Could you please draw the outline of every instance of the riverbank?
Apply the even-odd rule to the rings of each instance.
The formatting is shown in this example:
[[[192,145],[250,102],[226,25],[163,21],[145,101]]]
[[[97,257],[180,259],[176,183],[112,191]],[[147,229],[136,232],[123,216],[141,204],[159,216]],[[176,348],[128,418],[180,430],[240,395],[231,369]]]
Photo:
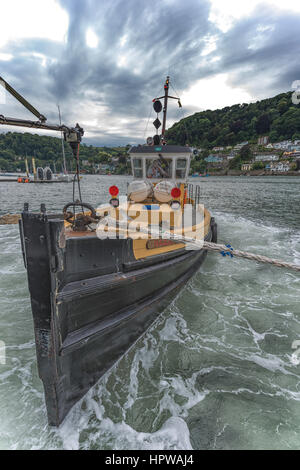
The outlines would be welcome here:
[[[300,171],[277,172],[272,172],[263,170],[259,169],[261,170],[252,170],[248,171],[236,170],[229,170],[215,171],[208,174],[211,176],[282,176],[296,176],[300,177]]]

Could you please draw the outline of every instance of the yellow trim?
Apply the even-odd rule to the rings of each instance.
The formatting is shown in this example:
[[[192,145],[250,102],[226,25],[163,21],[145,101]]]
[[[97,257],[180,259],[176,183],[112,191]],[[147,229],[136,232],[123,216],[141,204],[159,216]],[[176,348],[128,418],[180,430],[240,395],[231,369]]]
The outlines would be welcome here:
[[[148,241],[145,239],[138,239],[133,241],[133,253],[136,260],[156,255],[173,251],[178,250],[184,248],[185,244],[184,243],[176,244],[164,247],[153,249],[147,249],[146,245]],[[204,217],[204,237],[208,234],[210,228],[210,224],[211,216],[208,210],[205,208]],[[195,225],[190,233],[191,233],[191,237],[196,228]],[[189,233],[186,233],[186,236],[189,236]],[[199,224],[200,226],[203,224]],[[175,232],[176,234],[176,229]]]
[[[153,256],[181,249],[185,247],[185,243],[180,243],[168,246],[160,247],[161,248],[148,249],[146,245],[149,238],[144,236],[144,238],[133,239],[133,253],[136,260]],[[204,208],[204,220],[196,226],[191,227],[191,231],[185,231],[185,235],[188,237],[192,237],[196,231],[203,229],[203,236],[205,237],[209,233],[211,216],[209,211]],[[137,214],[130,214],[130,206],[128,213],[132,216],[133,220],[138,217],[142,227],[148,225],[150,215],[149,211],[142,209],[143,204],[137,204],[133,205],[139,209]],[[118,219],[120,215],[120,211],[119,210],[121,207],[116,210],[109,205],[97,209],[97,214],[103,216],[110,212]],[[181,234],[181,229],[176,229],[177,224],[175,218],[176,214],[165,204],[166,212],[171,212],[171,226],[173,222],[175,226],[172,231],[176,234]],[[163,215],[160,210],[158,213],[159,223],[162,219]],[[70,228],[71,224],[65,221],[65,228]],[[126,231],[121,228],[117,228],[117,232],[121,233]],[[87,232],[83,232],[80,236],[90,234]],[[115,229],[111,228],[107,230],[115,232]],[[85,214],[90,214],[90,212],[86,210]],[[138,231],[135,235],[139,236]]]

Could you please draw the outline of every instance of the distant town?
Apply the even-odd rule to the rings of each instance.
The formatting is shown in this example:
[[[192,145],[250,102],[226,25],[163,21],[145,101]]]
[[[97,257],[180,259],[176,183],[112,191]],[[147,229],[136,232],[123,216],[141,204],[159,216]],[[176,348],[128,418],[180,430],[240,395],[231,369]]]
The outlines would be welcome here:
[[[286,140],[271,143],[268,136],[263,136],[258,138],[256,143],[245,141],[232,146],[215,146],[210,149],[192,146],[193,157],[191,162],[190,175],[195,176],[213,175],[217,176],[234,175],[285,175],[300,176],[300,139]],[[10,172],[19,173],[33,173],[33,166],[51,169],[54,174],[63,172],[63,163],[61,153],[61,140],[53,137],[14,133],[0,134],[0,175]],[[82,144],[81,149],[80,167],[82,174],[119,175],[131,175],[131,165],[128,153],[131,146],[119,147],[98,147]],[[65,143],[66,167],[68,174],[75,171],[75,163],[69,148]]]
[[[204,174],[225,175],[235,175],[239,174],[258,175],[283,174],[300,175],[300,140],[285,140],[280,142],[270,143],[268,136],[259,137],[257,144],[251,144],[247,141],[239,143],[234,146],[219,146],[213,147],[211,151],[202,148],[194,149],[194,153],[195,157],[191,166],[191,171],[193,176],[200,176]]]

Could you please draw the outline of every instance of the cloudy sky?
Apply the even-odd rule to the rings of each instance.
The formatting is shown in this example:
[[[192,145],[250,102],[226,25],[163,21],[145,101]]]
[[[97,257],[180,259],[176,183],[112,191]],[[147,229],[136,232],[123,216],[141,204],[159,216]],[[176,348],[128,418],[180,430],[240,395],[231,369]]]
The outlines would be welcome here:
[[[293,80],[300,80],[300,4],[298,0],[153,0],[0,0],[0,75],[29,100],[51,122],[58,122],[57,103],[60,104],[64,122],[70,126],[78,122],[85,128],[84,142],[99,145],[119,145],[144,141],[145,137],[154,134],[152,105],[151,100],[161,93],[165,76],[170,74],[173,87],[172,94],[178,93],[181,97],[185,116],[204,109],[214,109],[237,103],[254,101],[290,90]],[[31,115],[9,96],[0,90],[0,114],[31,119]],[[170,108],[169,125],[183,117],[175,101]],[[3,126],[0,131],[9,130]]]

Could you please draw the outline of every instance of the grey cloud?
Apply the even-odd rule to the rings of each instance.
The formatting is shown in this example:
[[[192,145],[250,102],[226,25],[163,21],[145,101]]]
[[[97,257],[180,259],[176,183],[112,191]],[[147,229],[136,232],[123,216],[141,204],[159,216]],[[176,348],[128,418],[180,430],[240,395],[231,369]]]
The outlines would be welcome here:
[[[266,6],[258,6],[251,16],[239,21],[234,27],[220,38],[217,54],[222,57],[217,70],[230,72],[230,85],[235,86],[242,86],[253,94],[257,99],[270,96],[281,92],[290,90],[291,83],[296,77],[300,77],[299,55],[300,51],[300,14],[276,10]],[[254,41],[256,37],[256,48],[249,48]]]
[[[245,88],[256,98],[273,95],[289,89],[292,81],[300,78],[300,68],[298,64],[300,15],[279,12],[265,6],[257,8],[251,15],[238,21],[227,33],[222,33],[208,20],[210,5],[209,0],[175,0],[146,2],[141,0],[60,0],[61,5],[69,14],[69,26],[65,44],[47,40],[30,39],[7,45],[4,52],[13,54],[12,61],[0,62],[1,73],[43,113],[47,115],[49,121],[57,121],[56,103],[60,102],[65,122],[72,124],[79,117],[85,121],[97,120],[97,125],[88,125],[88,130],[95,136],[86,140],[100,145],[122,143],[132,140],[133,127],[139,123],[139,119],[147,121],[152,100],[161,91],[165,75],[170,72],[178,91],[186,89],[197,80],[225,72],[229,74],[229,81],[232,86]],[[205,46],[204,38],[212,34],[217,40],[217,50],[204,57],[200,55]],[[99,46],[94,49],[87,47],[85,38],[88,28],[92,28],[99,38]],[[109,130],[114,122],[121,129],[120,120],[127,117],[129,121],[124,131],[116,135]],[[169,119],[178,120],[182,117],[175,102],[170,108]],[[261,44],[255,49],[248,49],[257,34],[261,35]],[[128,63],[124,68],[117,65],[119,55],[126,55]],[[30,53],[42,54],[47,57],[44,66],[38,57],[33,57]],[[185,114],[198,111],[194,106],[184,110]],[[127,40],[122,49],[120,39],[126,36]],[[137,137],[142,137],[140,126],[138,126]],[[19,116],[19,107],[13,108]],[[103,107],[109,110],[103,116]],[[263,30],[270,24],[273,29]],[[212,62],[217,55],[221,60]],[[149,125],[149,133],[155,132]],[[261,33],[256,30],[261,25]]]

